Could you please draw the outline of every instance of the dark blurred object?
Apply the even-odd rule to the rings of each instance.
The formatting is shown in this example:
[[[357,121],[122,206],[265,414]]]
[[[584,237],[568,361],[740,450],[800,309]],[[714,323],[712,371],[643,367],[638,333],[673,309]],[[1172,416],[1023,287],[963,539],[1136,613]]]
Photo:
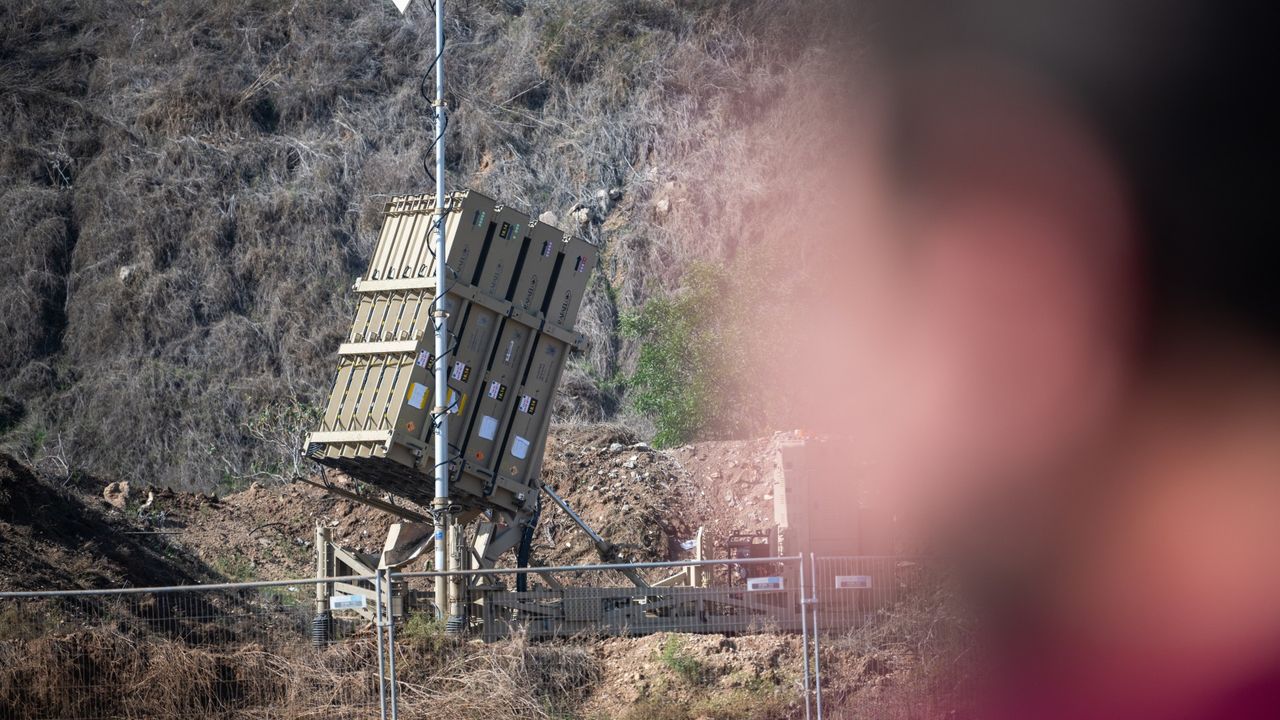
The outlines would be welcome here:
[[[1015,69],[1047,87],[1093,128],[1120,169],[1136,213],[1150,294],[1147,309],[1157,335],[1191,317],[1240,323],[1280,341],[1280,314],[1270,250],[1272,211],[1267,195],[1274,182],[1276,128],[1280,126],[1271,68],[1275,14],[1268,4],[1169,0],[1051,2],[1008,0],[970,0],[966,2],[885,2],[874,33],[902,113],[909,115],[915,92],[940,70],[964,61]],[[913,119],[905,115],[897,125],[899,148],[911,148]]]
[[[928,527],[968,570],[994,653],[993,715],[1012,718],[1280,718],[1280,573],[1272,556],[1280,541],[1280,313],[1269,249],[1277,114],[1269,72],[1273,27],[1266,5],[1237,3],[971,0],[967,2],[887,2],[859,22],[873,37],[882,117],[877,134],[901,266],[900,356],[886,366],[901,366],[896,462]]]

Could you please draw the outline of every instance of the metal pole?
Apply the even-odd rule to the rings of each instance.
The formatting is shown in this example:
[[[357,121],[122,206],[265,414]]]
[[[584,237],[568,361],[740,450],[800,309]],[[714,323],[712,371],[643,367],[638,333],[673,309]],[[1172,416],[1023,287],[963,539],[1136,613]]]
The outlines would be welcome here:
[[[380,714],[381,720],[386,720],[386,680],[384,654],[382,626],[382,577],[380,572],[375,574],[374,580],[375,586],[375,623],[379,682]]]
[[[387,569],[387,579],[385,585],[387,592],[387,600],[385,604],[388,619],[387,626],[387,640],[389,664],[389,673],[391,720],[398,720],[398,684],[396,666],[396,656],[394,626],[394,606],[393,602],[394,586],[392,571]]]
[[[811,605],[813,609],[812,627],[813,631],[813,644],[814,652],[813,663],[815,680],[816,708],[817,720],[823,720],[822,695],[822,686],[820,664],[820,637],[818,617],[818,590],[819,584],[814,555],[810,552],[810,559],[814,592]]]
[[[548,485],[543,485],[542,490],[588,535],[601,558],[607,562],[612,562],[618,560],[616,548],[597,533]],[[619,566],[618,571],[629,579],[638,587],[644,588],[650,586],[635,570]]]
[[[436,90],[434,103],[435,160],[436,266],[436,296],[434,300],[435,341],[434,446],[435,467],[434,472],[435,484],[432,511],[434,530],[434,564],[437,571],[447,569],[447,517],[450,507],[448,440],[448,347],[447,314],[445,304],[447,273],[445,235],[446,204],[445,189],[445,139],[446,109],[444,103],[444,0],[435,0],[435,78]],[[437,581],[435,596],[439,616],[444,619],[448,612],[448,583]]]
[[[811,686],[809,648],[809,639],[807,619],[809,600],[806,594],[806,588],[804,563],[803,558],[799,561],[800,609],[802,629],[802,645],[805,716],[806,720],[811,720]]]

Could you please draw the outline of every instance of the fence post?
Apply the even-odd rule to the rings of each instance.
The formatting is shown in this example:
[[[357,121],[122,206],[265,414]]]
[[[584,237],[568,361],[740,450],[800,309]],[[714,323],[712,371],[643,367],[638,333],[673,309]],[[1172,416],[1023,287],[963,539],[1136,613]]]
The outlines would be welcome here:
[[[813,644],[814,652],[813,663],[815,679],[815,700],[817,720],[823,720],[822,693],[822,684],[820,664],[820,635],[818,615],[819,595],[819,582],[814,554],[810,552],[809,557],[811,566],[814,591],[811,602],[813,610],[812,624],[813,632]]]
[[[806,593],[805,572],[803,557],[798,561],[799,573],[800,609],[802,632],[803,682],[803,691],[806,720],[811,720],[811,686],[809,648],[809,639],[807,617],[809,600]]]
[[[386,678],[382,627],[383,623],[382,586],[382,577],[381,572],[375,572],[375,625],[379,683],[380,716],[381,720],[386,720]]]
[[[391,719],[398,720],[398,681],[396,667],[396,657],[394,623],[395,622],[393,597],[394,587],[394,572],[388,568],[386,585],[387,593],[387,600],[386,605],[388,621],[387,626],[387,640],[389,659]]]

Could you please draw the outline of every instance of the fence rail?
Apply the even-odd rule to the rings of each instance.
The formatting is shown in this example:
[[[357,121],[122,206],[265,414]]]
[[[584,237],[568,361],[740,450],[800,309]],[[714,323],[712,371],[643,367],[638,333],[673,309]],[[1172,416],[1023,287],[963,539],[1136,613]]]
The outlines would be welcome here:
[[[856,653],[859,634],[883,625],[906,600],[926,593],[931,575],[919,560],[890,557],[798,557],[634,564],[628,567],[660,577],[672,570],[696,566],[704,586],[634,587],[611,565],[434,573],[381,573],[377,575],[195,586],[0,593],[0,720],[24,718],[396,718],[400,711],[458,701],[437,682],[445,673],[506,672],[508,697],[493,689],[496,716],[547,717],[556,697],[526,698],[510,685],[545,683],[546,666],[592,681],[584,638],[672,633],[783,636],[784,678],[773,696],[796,717],[942,717],[949,711],[885,697],[863,698],[830,668],[832,659]],[[468,575],[471,633],[498,644],[490,655],[467,655],[448,639],[428,609],[402,599],[449,575]],[[513,592],[513,574],[531,572],[533,589]]]

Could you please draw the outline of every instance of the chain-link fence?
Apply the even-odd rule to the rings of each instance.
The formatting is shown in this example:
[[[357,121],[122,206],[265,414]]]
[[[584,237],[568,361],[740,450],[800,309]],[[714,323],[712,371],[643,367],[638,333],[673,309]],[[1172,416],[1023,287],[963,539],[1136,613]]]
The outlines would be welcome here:
[[[817,717],[854,720],[914,720],[920,718],[973,718],[977,712],[972,657],[973,636],[960,612],[945,574],[925,559],[898,557],[808,557],[806,563],[809,590],[806,634],[812,639],[813,707]]]
[[[315,612],[316,581],[150,589],[8,594],[0,598],[0,719],[71,718],[303,717],[368,718],[379,716],[377,645],[368,619],[356,610],[319,615]]]
[[[436,618],[432,590],[448,573],[383,573],[373,576],[167,588],[0,594],[0,718],[384,718],[450,715],[513,717],[579,716],[592,686],[608,685],[611,668],[599,658],[599,637],[665,634],[634,650],[633,661],[653,664],[676,685],[647,687],[636,700],[662,703],[669,687],[746,700],[740,712],[756,717],[904,718],[953,717],[956,705],[944,659],[947,647],[934,616],[934,577],[923,562],[898,558],[786,558],[686,562],[598,566],[456,572],[465,616],[449,624]],[[708,716],[739,716],[721,703]],[[458,642],[458,635],[487,640],[485,645]]]

